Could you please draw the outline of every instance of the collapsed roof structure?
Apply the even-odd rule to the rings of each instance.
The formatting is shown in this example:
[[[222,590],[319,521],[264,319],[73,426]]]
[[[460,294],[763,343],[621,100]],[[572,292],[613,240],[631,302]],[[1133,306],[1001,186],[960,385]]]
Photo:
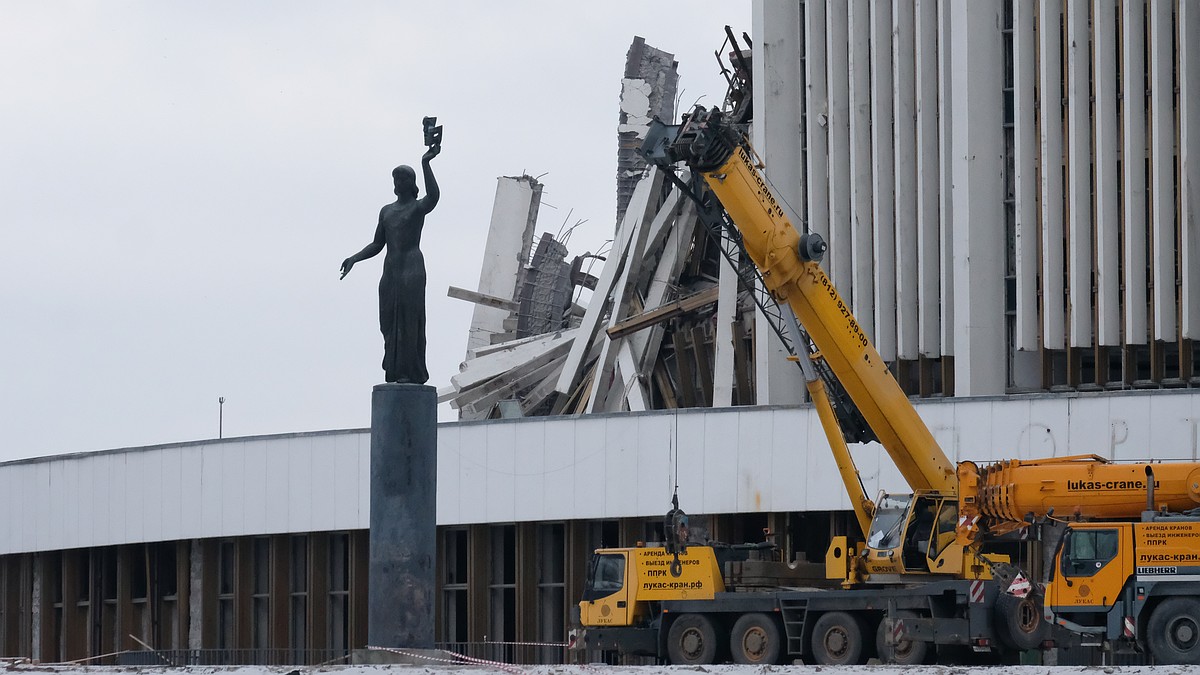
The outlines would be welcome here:
[[[566,242],[545,231],[532,246],[542,185],[532,177],[500,177],[478,290],[451,289],[449,295],[476,303],[466,358],[450,386],[439,392],[439,402],[449,402],[464,419],[640,410],[753,403],[753,302],[739,295],[736,275],[725,275],[720,248],[698,221],[693,203],[656,169],[649,169],[637,153],[652,118],[673,119],[678,73],[674,57],[636,37],[627,55],[618,125],[618,222],[611,250],[602,258],[585,254],[568,260]],[[585,307],[574,301],[585,288],[591,292]]]

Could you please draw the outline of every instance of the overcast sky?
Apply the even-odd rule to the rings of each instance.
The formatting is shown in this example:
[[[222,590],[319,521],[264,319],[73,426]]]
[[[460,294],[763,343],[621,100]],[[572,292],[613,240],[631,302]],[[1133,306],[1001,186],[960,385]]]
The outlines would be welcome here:
[[[376,289],[383,255],[360,264],[340,283],[338,265],[371,240],[380,206],[393,199],[390,170],[399,163],[417,164],[422,153],[421,118],[434,114],[446,128],[442,155],[433,162],[443,198],[427,219],[422,246],[428,266],[429,385],[444,387],[463,359],[472,306],[445,296],[448,285],[476,288],[497,176],[529,173],[545,184],[538,233],[586,218],[569,242],[573,255],[596,250],[614,229],[617,113],[626,51],[635,35],[677,56],[684,109],[696,101],[717,105],[725,90],[713,57],[726,24],[750,32],[749,1],[693,0],[685,3],[575,2],[20,2],[0,6],[0,460],[211,438],[218,434],[218,397],[224,396],[224,436],[368,427],[371,386],[383,380]]]

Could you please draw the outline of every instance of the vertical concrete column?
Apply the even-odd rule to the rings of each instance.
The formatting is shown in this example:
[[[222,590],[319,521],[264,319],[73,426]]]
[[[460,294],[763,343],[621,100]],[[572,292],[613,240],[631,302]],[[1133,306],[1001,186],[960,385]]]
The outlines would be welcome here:
[[[31,618],[31,658],[35,661],[47,660],[47,655],[42,648],[42,602],[44,594],[43,589],[44,576],[42,566],[42,556],[35,554],[32,557],[32,573],[30,614]]]
[[[204,571],[203,548],[199,540],[191,540],[189,548],[189,587],[187,634],[187,648],[192,649],[200,649],[205,646],[203,641],[204,609],[203,595],[204,589]]]
[[[372,403],[370,486],[370,544],[368,645],[381,647],[431,649],[434,645],[434,609],[436,524],[436,390],[431,386],[408,384],[382,384],[374,387]]]
[[[715,353],[714,357],[713,408],[732,406],[735,386],[735,350],[733,324],[739,320],[737,303],[738,289],[738,275],[730,264],[722,264],[719,269],[718,282],[718,297],[714,344]],[[730,242],[724,241],[720,244],[735,261],[739,255],[737,248]]]
[[[752,63],[754,120],[752,131],[754,147],[766,164],[765,172],[793,225],[800,231],[805,231],[806,201],[805,169],[800,130],[804,120],[801,113],[802,29],[799,3],[756,2],[752,6],[752,31],[756,39],[755,56]],[[804,401],[806,389],[798,368],[781,367],[788,353],[761,312],[755,311],[756,372],[757,404],[790,404]],[[724,379],[726,373],[718,371]]]
[[[955,4],[951,12],[951,73],[953,98],[952,145],[953,256],[955,385],[958,396],[1004,394],[1006,382],[1004,291],[1005,210],[1004,201],[1005,149],[1003,135],[1003,57],[1000,1]]]

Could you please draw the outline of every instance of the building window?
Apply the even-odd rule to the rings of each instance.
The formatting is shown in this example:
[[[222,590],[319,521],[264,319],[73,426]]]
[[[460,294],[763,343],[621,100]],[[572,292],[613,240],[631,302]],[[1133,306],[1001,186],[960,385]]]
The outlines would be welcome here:
[[[442,541],[443,577],[442,581],[443,597],[442,641],[449,643],[463,643],[468,641],[468,588],[467,581],[468,559],[468,532],[466,528],[444,529]]]
[[[143,544],[127,548],[129,562],[127,566],[130,593],[131,617],[122,617],[121,630],[135,631],[138,636],[151,635],[152,624],[149,610],[151,565],[149,544]],[[124,640],[125,635],[118,635],[118,645]]]
[[[488,640],[494,642],[515,642],[516,636],[516,525],[501,525],[491,527],[491,568],[489,576],[489,592],[490,610]]]
[[[252,610],[253,615],[252,632],[252,638],[253,646],[257,649],[266,649],[271,646],[270,635],[270,582],[271,572],[270,540],[266,537],[257,537],[253,541]]]
[[[537,533],[538,570],[538,640],[544,643],[562,643],[565,638],[566,613],[565,576],[565,527],[562,523],[540,524]],[[553,648],[543,648],[541,663],[554,663],[561,658],[561,651]]]
[[[180,648],[177,617],[178,607],[178,580],[176,544],[172,542],[154,546],[152,555],[154,594],[160,608],[156,639],[156,643],[163,648],[170,649]]]
[[[291,559],[289,589],[289,644],[295,652],[295,658],[303,659],[302,651],[307,649],[307,636],[308,540],[307,535],[296,535],[291,538]],[[304,663],[298,659],[295,663]]]
[[[118,589],[118,564],[116,547],[107,547],[99,551],[98,556],[99,560],[101,599],[101,620],[94,628],[93,636],[104,651],[118,651],[120,647],[120,638],[117,633]]]
[[[222,649],[231,649],[236,647],[235,618],[235,595],[236,549],[234,540],[225,540],[220,542],[218,552],[218,581],[217,585],[218,623],[217,648]]]
[[[328,617],[329,627],[328,646],[335,652],[345,652],[349,647],[349,591],[350,549],[348,533],[336,533],[330,536],[329,557],[329,612]]]

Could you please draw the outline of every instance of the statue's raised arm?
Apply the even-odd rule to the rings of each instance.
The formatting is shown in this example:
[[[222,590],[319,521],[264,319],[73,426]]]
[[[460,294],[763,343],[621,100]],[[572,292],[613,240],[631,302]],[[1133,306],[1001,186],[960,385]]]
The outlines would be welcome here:
[[[436,117],[425,117],[423,120],[425,144],[428,148],[421,159],[426,191],[426,196],[420,200],[421,207],[427,213],[435,207],[440,197],[440,191],[430,164],[431,160],[440,154],[442,137],[442,126],[436,124]]]

